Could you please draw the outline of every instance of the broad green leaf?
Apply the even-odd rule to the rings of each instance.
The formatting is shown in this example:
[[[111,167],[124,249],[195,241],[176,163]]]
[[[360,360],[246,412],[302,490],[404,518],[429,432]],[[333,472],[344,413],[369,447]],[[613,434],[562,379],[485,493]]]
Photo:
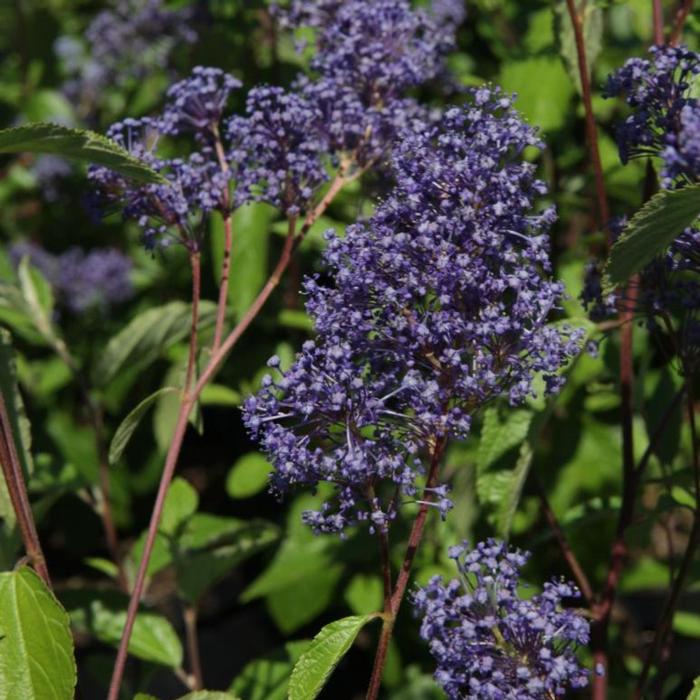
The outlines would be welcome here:
[[[227,493],[233,498],[240,499],[248,498],[262,491],[266,486],[271,469],[271,465],[260,452],[251,452],[239,458],[229,472],[226,482]]]
[[[681,234],[683,230],[693,224],[700,214],[700,183],[675,190],[662,190],[652,197],[629,221],[620,237],[612,248],[605,270],[606,279],[605,286],[609,289],[625,284],[633,275],[639,272],[655,257],[659,255]]]
[[[197,492],[187,481],[180,477],[176,477],[169,486],[164,505],[163,512],[159,528],[160,533],[170,536],[176,536],[182,529],[190,518],[196,511],[199,504],[199,497]]]
[[[373,575],[357,574],[351,580],[344,593],[345,600],[355,614],[362,615],[371,613],[381,609],[383,600],[383,584],[380,577]]]
[[[269,276],[268,263],[269,242],[272,223],[277,214],[275,209],[264,203],[250,203],[241,207],[234,213],[232,222],[233,232],[233,241],[231,259],[231,271],[229,283],[229,304],[235,318],[240,318],[248,309]],[[215,267],[215,274],[219,280],[223,260],[224,240],[224,225],[221,217],[212,217],[212,260]]]
[[[551,56],[538,56],[507,63],[503,66],[500,82],[506,92],[513,92],[517,95],[515,105],[533,125],[537,125],[544,131],[555,131],[564,125],[575,88],[558,58]]]
[[[155,360],[166,348],[188,336],[191,326],[191,306],[182,302],[172,302],[163,306],[150,309],[138,315],[108,342],[94,370],[93,377],[96,384],[104,387],[124,368],[132,369],[145,367]],[[201,302],[200,307],[200,330],[214,324],[216,307],[212,302]]]
[[[61,606],[36,573],[27,566],[14,571],[0,574],[0,700],[72,700],[76,683],[76,666],[73,654],[73,641],[70,633],[68,616]]]
[[[302,653],[307,650],[310,644],[310,640],[288,642],[283,648],[255,660],[247,664],[233,682],[229,690],[245,700],[287,700],[287,694],[289,679],[293,668]]]
[[[163,177],[148,167],[114,142],[104,136],[88,130],[71,128],[55,124],[41,122],[17,127],[0,131],[0,153],[13,153],[28,152],[60,155],[67,158],[105,166],[126,177],[139,182],[161,183],[165,181]]]
[[[120,641],[126,619],[128,598],[115,591],[82,589],[62,591],[61,599],[70,613],[72,625],[82,632],[90,634],[104,643],[117,647]],[[137,615],[129,645],[129,653],[141,659],[173,668],[178,668],[182,665],[183,651],[178,635],[166,618],[159,614],[143,608]]]
[[[687,700],[700,700],[700,676],[694,682],[692,690],[688,696]]]
[[[335,591],[342,577],[343,571],[343,564],[336,563],[284,588],[280,588],[266,596],[266,607],[281,632],[285,635],[289,635],[309,623],[326,610],[333,601]]]
[[[157,402],[159,398],[166,394],[176,393],[180,390],[174,387],[166,387],[158,390],[139,403],[126,417],[118,427],[111,442],[109,450],[109,462],[113,465],[117,463],[121,457],[133,434],[144,416],[153,404]]]
[[[240,406],[242,402],[242,398],[240,393],[226,386],[218,384],[207,384],[204,388],[200,396],[200,402],[203,406],[207,405],[226,406]]]
[[[677,611],[674,616],[672,625],[675,632],[689,637],[700,638],[700,614],[684,611]]]
[[[573,27],[568,10],[566,0],[559,0],[555,5],[554,12],[556,37],[559,51],[570,77],[580,95],[582,92],[577,51]],[[601,50],[604,25],[603,20],[603,10],[594,2],[578,2],[583,24],[583,30],[586,60],[590,76]]]
[[[199,600],[208,589],[247,558],[271,545],[277,540],[279,535],[277,527],[263,520],[241,521],[226,518],[229,529],[225,534],[219,534],[217,538],[222,543],[213,549],[182,549],[176,556],[176,567],[178,588],[182,596],[193,603]],[[203,520],[194,515],[187,525],[179,545],[202,544],[204,532],[193,533],[191,529]],[[209,516],[209,520],[204,521],[211,523],[216,516]],[[211,537],[215,533],[208,532]]]
[[[326,625],[312,641],[308,649],[301,655],[294,668],[289,684],[289,700],[313,700],[317,697],[335,668],[352,645],[359,632],[367,623],[376,618],[378,614],[347,617]]]

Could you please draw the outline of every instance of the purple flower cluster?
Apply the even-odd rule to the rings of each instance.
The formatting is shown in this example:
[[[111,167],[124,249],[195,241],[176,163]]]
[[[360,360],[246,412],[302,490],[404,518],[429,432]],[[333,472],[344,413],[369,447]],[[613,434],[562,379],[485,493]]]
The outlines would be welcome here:
[[[437,74],[454,31],[455,7],[447,13],[454,20],[434,19],[427,13],[413,10],[405,0],[355,0],[343,3],[296,3],[285,16],[287,23],[310,23],[317,31],[317,50],[312,63],[314,77],[299,76],[291,91],[269,86],[257,86],[248,94],[245,115],[226,116],[229,94],[241,84],[219,69],[196,67],[190,77],[171,86],[162,115],[138,120],[128,119],[111,127],[108,135],[169,180],[167,184],[134,185],[106,168],[92,168],[91,176],[106,201],[122,205],[126,217],[140,222],[147,246],[170,240],[193,241],[207,214],[214,210],[225,211],[252,201],[268,202],[290,217],[306,213],[330,171],[340,169],[346,177],[370,166],[387,152],[399,129],[405,128],[421,111],[416,102],[405,96],[406,91]],[[157,154],[160,138],[193,134],[194,146],[186,157],[163,159]]]
[[[445,584],[440,576],[433,577],[426,587],[418,590],[413,599],[416,611],[422,618],[421,635],[429,644],[431,653],[437,661],[436,680],[451,700],[535,700],[563,696],[569,688],[582,688],[588,684],[588,674],[576,660],[576,648],[589,642],[589,623],[574,611],[563,608],[563,600],[580,597],[574,584],[556,580],[545,583],[542,592],[528,599],[522,598],[519,593],[521,570],[530,554],[509,548],[503,543],[490,539],[469,551],[467,544],[450,548],[449,555],[457,564],[460,577]]]
[[[86,252],[78,248],[72,248],[60,255],[53,255],[37,244],[22,242],[11,246],[10,255],[15,265],[19,265],[20,261],[26,257],[32,265],[40,271],[51,285],[59,301],[72,312],[78,314],[94,308],[105,309],[110,306],[128,300],[133,294],[131,279],[132,264],[131,260],[115,249],[99,249]]]
[[[549,279],[548,228],[554,218],[554,211],[534,212],[535,201],[546,189],[534,176],[534,167],[521,158],[524,148],[539,144],[534,131],[519,118],[502,92],[483,88],[473,92],[466,106],[449,110],[437,124],[418,123],[402,134],[391,158],[396,187],[368,222],[350,226],[344,239],[329,233],[324,262],[335,284],[326,287],[313,278],[306,281],[307,309],[315,322],[318,339],[306,343],[293,367],[276,382],[269,377],[262,391],[246,403],[245,420],[273,462],[272,489],[280,495],[299,484],[314,487],[323,480],[337,485],[337,503],[305,517],[319,531],[338,531],[361,519],[383,527],[396,515],[401,495],[414,496],[424,457],[436,441],[468,434],[473,413],[493,398],[505,396],[515,405],[533,393],[534,375],[543,375],[549,392],[560,385],[559,368],[578,351],[580,332],[546,324],[562,295],[562,285]],[[452,505],[441,493],[442,514]]]
[[[65,71],[71,76],[64,86],[65,93],[83,109],[91,110],[100,100],[102,92],[109,86],[135,80],[142,80],[155,70],[168,67],[174,49],[194,42],[198,36],[192,28],[192,12],[189,8],[171,9],[164,6],[163,0],[118,0],[113,9],[106,9],[97,14],[85,32],[88,45],[87,50],[76,40],[67,36],[59,38],[55,46],[56,53],[63,62]]]
[[[621,158],[624,163],[631,157],[647,155],[660,155],[663,161],[662,177],[665,186],[670,186],[679,178],[694,181],[700,176],[700,101],[691,94],[693,80],[700,72],[700,55],[683,47],[657,46],[650,49],[651,59],[635,58],[628,60],[622,68],[609,77],[606,93],[608,97],[622,95],[633,111],[618,128],[617,137]]]
[[[661,177],[663,188],[675,189],[700,180],[700,102],[693,92],[693,84],[700,71],[700,55],[683,47],[652,47],[650,59],[631,59],[609,79],[608,95],[623,95],[633,112],[618,129],[618,141],[623,162],[635,155],[657,155],[662,161]],[[662,327],[665,333],[670,331],[669,319],[676,319],[677,349],[684,370],[692,373],[700,361],[700,280],[699,231],[695,225],[683,232],[662,256],[651,263],[640,274],[637,306],[652,329]]]

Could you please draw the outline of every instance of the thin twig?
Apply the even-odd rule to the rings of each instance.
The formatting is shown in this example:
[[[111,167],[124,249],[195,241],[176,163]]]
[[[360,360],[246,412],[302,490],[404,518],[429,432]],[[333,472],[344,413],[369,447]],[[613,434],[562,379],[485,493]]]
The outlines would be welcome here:
[[[532,478],[540,503],[543,513],[556,539],[563,556],[568,565],[582,595],[587,604],[591,606],[594,599],[594,593],[590,582],[586,574],[570,546],[565,534],[548,500],[542,484],[536,474],[532,474]]]
[[[0,391],[0,463],[12,506],[15,513],[25,549],[35,569],[47,585],[51,588],[51,582],[45,558],[38,535],[29,500],[22,465],[19,458],[4,397]]]
[[[169,447],[148,529],[147,536],[127,612],[127,618],[118,650],[107,700],[118,700],[128,653],[128,647],[139,605],[144,589],[147,571],[158,530],[167,491],[172,480],[184,439],[189,415],[204,388],[213,378],[230,352],[257,316],[280,282],[294,251],[317,218],[321,216],[341,189],[351,179],[338,175],[321,201],[307,217],[299,234],[295,233],[294,219],[290,219],[290,227],[279,260],[269,279],[250,307],[216,352],[212,353],[207,364],[191,390],[183,393],[173,438]]]
[[[633,698],[641,698],[653,665],[658,657],[660,652],[671,629],[674,615],[697,549],[700,544],[700,461],[698,437],[695,415],[694,401],[691,389],[691,381],[688,381],[687,401],[689,422],[691,434],[692,454],[696,504],[691,531],[679,570],[664,607],[660,620],[656,627],[654,638],[648,652],[634,692]]]
[[[384,611],[384,619],[376,654],[366,700],[376,700],[380,690],[389,645],[395,624],[397,615],[405,594],[415,556],[423,536],[429,508],[432,500],[431,491],[436,485],[440,463],[447,442],[443,439],[439,439],[434,445],[432,452],[430,469],[427,478],[423,497],[409,537],[406,553],[391,597],[389,609]]]
[[[663,9],[661,0],[652,0],[653,30],[655,45],[659,46],[664,44],[664,26]]]
[[[212,352],[216,352],[221,345],[228,303],[228,291],[230,275],[233,238],[233,231],[232,214],[230,210],[230,197],[227,185],[223,193],[223,207],[225,212],[223,216],[224,232],[224,246],[220,285],[214,338]],[[226,175],[229,169],[222,142],[217,129],[215,133],[215,149],[221,171]]]
[[[183,615],[185,629],[187,648],[191,674],[194,680],[194,690],[202,690],[204,686],[201,659],[199,647],[197,624],[198,616],[197,604],[189,605],[184,606]]]
[[[585,45],[583,19],[577,9],[574,0],[567,0],[568,11],[573,28],[577,54],[579,73],[582,89],[582,97],[585,110],[586,128],[589,156],[594,172],[599,220],[599,224],[601,228],[608,230],[608,244],[611,244],[608,224],[610,219],[609,208],[598,141],[597,130],[593,108],[590,72],[588,65]]]
[[[192,276],[192,294],[191,327],[187,367],[183,389],[185,393],[189,392],[194,378],[197,355],[198,343],[199,308],[201,293],[201,256],[199,251],[195,250],[190,253],[190,260]]]
[[[680,43],[686,21],[693,7],[693,0],[683,0],[680,5],[675,16],[673,26],[668,41],[669,45],[676,46]]]

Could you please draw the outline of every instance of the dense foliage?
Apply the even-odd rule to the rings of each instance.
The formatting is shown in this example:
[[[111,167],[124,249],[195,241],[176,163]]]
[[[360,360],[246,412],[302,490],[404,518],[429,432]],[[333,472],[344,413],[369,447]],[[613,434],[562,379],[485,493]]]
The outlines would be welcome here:
[[[291,0],[284,2],[224,0],[22,0],[0,6],[0,157],[0,700],[139,699],[246,700],[381,699],[696,698],[700,641],[700,453],[695,414],[700,357],[700,21],[690,0]]]

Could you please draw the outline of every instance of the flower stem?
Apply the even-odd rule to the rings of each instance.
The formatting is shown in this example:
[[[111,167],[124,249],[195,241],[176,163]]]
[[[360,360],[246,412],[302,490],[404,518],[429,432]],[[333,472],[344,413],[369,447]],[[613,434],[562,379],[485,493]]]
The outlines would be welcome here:
[[[659,622],[656,627],[653,640],[645,659],[644,665],[635,689],[633,698],[641,698],[653,665],[657,659],[672,627],[673,618],[695,554],[700,544],[700,456],[693,395],[691,390],[692,384],[692,379],[688,381],[687,402],[688,416],[691,434],[692,458],[696,503],[692,527],[680,567],[666,602]]]
[[[197,627],[198,611],[196,604],[188,604],[184,606],[183,614],[190,671],[194,681],[194,690],[202,690],[204,686]]]
[[[52,587],[46,562],[38,535],[29,500],[21,462],[20,462],[4,397],[0,391],[0,463],[12,506],[15,513],[25,549],[35,569],[47,586]]]
[[[652,0],[653,24],[654,41],[655,45],[659,46],[663,45],[665,41],[664,32],[664,26],[663,9],[661,0]]]
[[[676,46],[680,43],[686,21],[693,7],[693,0],[683,0],[678,8],[671,33],[668,40],[669,45]]]
[[[443,438],[435,442],[432,452],[430,469],[428,475],[421,504],[410,534],[406,552],[391,598],[385,603],[384,620],[377,649],[366,700],[377,700],[380,689],[389,645],[393,632],[398,612],[404,598],[415,556],[423,537],[428,511],[432,497],[430,489],[435,487],[437,480],[440,463],[447,441]]]
[[[158,530],[167,491],[172,480],[185,436],[189,415],[204,388],[213,378],[232,349],[254,320],[280,282],[296,248],[313,224],[325,211],[335,197],[350,179],[339,174],[331,184],[330,188],[319,203],[307,216],[299,233],[295,233],[295,220],[291,218],[289,229],[280,258],[269,279],[245,314],[216,351],[212,353],[207,364],[191,390],[188,385],[182,397],[174,434],[169,447],[148,529],[147,536],[127,612],[127,618],[118,650],[107,700],[118,700],[128,653],[128,647],[140,601],[143,595],[147,571]],[[193,279],[193,312],[199,301],[199,283]],[[192,348],[196,341],[191,338],[189,358],[193,357]],[[196,329],[193,325],[192,337],[195,337]]]

